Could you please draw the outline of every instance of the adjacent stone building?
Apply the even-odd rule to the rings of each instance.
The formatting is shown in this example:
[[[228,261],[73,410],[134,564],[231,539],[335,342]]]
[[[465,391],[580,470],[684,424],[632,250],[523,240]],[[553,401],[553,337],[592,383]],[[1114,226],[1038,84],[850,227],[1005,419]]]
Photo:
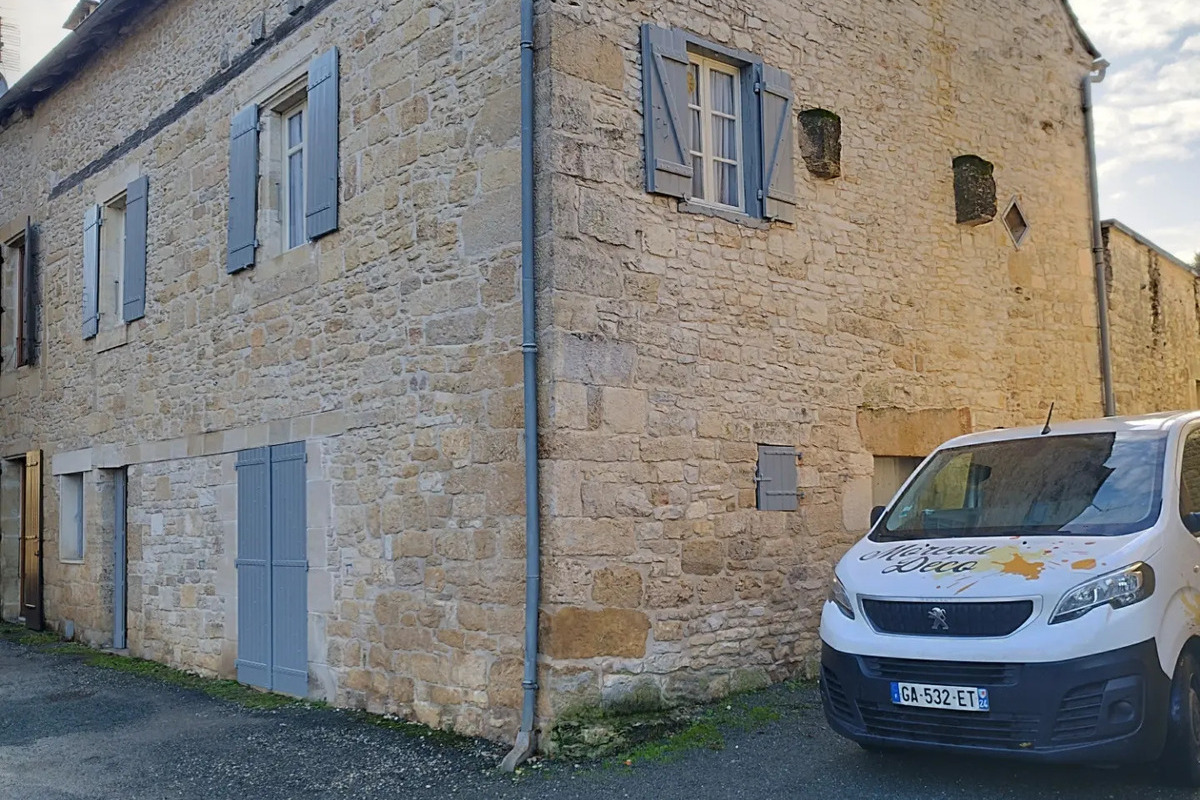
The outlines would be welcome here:
[[[520,713],[524,603],[518,2],[329,0],[104,0],[46,60],[0,100],[0,306],[0,594],[5,619],[36,618],[73,638],[201,672],[497,738],[512,735]],[[869,510],[933,446],[954,433],[1041,418],[1098,416],[1101,400],[1080,84],[1096,54],[1061,0],[740,4],[600,2],[536,5],[536,186],[542,490],[541,725],[579,706],[703,699],[802,672],[815,656],[817,619],[833,563],[865,526]],[[1141,286],[1114,257],[1111,296],[1122,348],[1150,330],[1170,341],[1175,328],[1122,306]],[[1118,385],[1122,401],[1141,410],[1161,402],[1130,372]]]

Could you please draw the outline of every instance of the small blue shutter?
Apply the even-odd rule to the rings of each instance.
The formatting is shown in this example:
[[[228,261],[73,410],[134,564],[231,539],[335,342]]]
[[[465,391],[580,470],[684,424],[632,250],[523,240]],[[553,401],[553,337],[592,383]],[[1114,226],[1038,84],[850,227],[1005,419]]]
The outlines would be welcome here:
[[[93,205],[86,210],[84,225],[84,243],[82,309],[83,313],[82,334],[84,339],[95,337],[98,332],[99,319],[98,300],[101,209],[99,205]]]
[[[307,570],[306,475],[305,442],[271,446],[271,517],[272,613],[271,636],[272,640],[271,689],[300,697],[308,694],[307,607]]]
[[[690,197],[693,173],[689,148],[691,137],[691,116],[688,106],[688,80],[689,62],[685,34],[681,30],[644,24],[642,28],[643,98],[646,186],[648,192],[683,198]]]
[[[305,232],[308,239],[312,240],[336,230],[338,226],[338,198],[339,144],[338,140],[339,90],[338,49],[334,48],[314,58],[310,65],[307,94],[309,120],[308,141],[308,172],[306,190],[306,213]]]
[[[232,121],[229,169],[228,246],[227,272],[232,273],[253,265],[255,261],[258,178],[258,138],[259,110],[257,105],[251,105],[236,114]]]
[[[237,530],[238,653],[236,662],[238,681],[263,688],[271,689],[271,649],[270,626],[271,600],[270,542],[271,498],[269,448],[258,448],[241,452],[237,464],[238,489]]]
[[[148,215],[148,177],[142,176],[129,183],[126,190],[125,237],[123,275],[123,305],[122,320],[127,323],[145,316]]]
[[[796,450],[792,447],[784,446],[759,445],[758,450],[759,462],[755,478],[757,485],[757,505],[759,510],[770,511],[794,511],[798,508],[797,485]]]
[[[790,75],[769,65],[759,65],[760,115],[763,217],[791,223],[795,222],[794,133],[792,108],[793,100]]]

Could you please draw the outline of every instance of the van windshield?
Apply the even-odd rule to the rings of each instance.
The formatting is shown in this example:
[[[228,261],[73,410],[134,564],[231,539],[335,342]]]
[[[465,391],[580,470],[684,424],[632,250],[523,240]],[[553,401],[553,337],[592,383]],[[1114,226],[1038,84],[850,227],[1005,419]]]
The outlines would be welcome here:
[[[1119,432],[1022,438],[940,451],[922,468],[870,535],[874,541],[1007,535],[1123,535],[1147,528],[1159,517],[1166,434],[1155,432]]]

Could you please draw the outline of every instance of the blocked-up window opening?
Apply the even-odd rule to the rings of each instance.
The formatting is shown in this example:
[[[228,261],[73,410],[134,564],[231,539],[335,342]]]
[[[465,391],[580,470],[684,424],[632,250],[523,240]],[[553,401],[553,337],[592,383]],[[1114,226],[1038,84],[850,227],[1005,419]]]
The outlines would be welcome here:
[[[757,489],[757,509],[767,511],[792,511],[798,508],[797,485],[797,454],[795,448],[790,446],[764,445],[759,444],[758,449],[758,463],[755,478]]]
[[[59,558],[63,561],[81,561],[84,556],[84,473],[73,473],[60,476],[59,529]]]
[[[0,253],[0,281],[2,281],[2,297],[0,297],[0,370],[11,370],[20,365],[23,340],[22,332],[24,327],[23,310],[24,277],[22,268],[25,261],[26,249],[23,234],[6,243]]]
[[[105,204],[102,213],[100,263],[98,294],[100,330],[108,330],[123,324],[123,287],[126,235],[126,193],[122,193]]]
[[[817,178],[830,179],[841,176],[840,164],[841,154],[841,121],[838,115],[825,109],[815,108],[803,111],[799,113],[800,131],[800,145],[802,157],[809,172]]]
[[[872,478],[872,497],[874,506],[886,506],[903,484],[921,463],[923,459],[919,457],[895,456],[875,456],[874,461],[874,470]]]
[[[961,155],[953,159],[954,187],[957,223],[967,225],[978,225],[988,222],[994,218],[997,212],[996,187],[993,175],[994,168],[993,164],[976,155]]]

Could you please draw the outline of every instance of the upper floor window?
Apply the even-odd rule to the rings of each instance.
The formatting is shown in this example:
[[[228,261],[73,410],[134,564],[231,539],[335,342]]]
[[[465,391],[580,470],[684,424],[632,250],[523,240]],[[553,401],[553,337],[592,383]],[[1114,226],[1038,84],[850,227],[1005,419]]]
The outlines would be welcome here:
[[[692,200],[744,211],[742,180],[743,146],[740,86],[740,71],[734,66],[693,54],[690,58],[688,82],[692,137],[691,150],[692,170]]]
[[[38,326],[38,304],[36,298],[36,275],[33,266],[32,224],[26,219],[23,230],[0,244],[0,371],[33,364]]]
[[[700,39],[683,30],[647,24],[642,27],[643,109],[647,191],[687,201],[686,209],[734,215],[738,219],[750,218],[794,222],[795,208],[793,101],[790,76],[752,54]]]
[[[126,218],[127,192],[122,192],[104,204],[101,213],[101,240],[98,289],[99,323],[101,331],[110,330],[123,324],[123,280],[126,240]]]
[[[296,105],[281,113],[283,134],[280,138],[282,145],[282,175],[281,198],[283,230],[283,250],[295,248],[307,241],[305,233],[305,199],[307,107],[301,99]]]

